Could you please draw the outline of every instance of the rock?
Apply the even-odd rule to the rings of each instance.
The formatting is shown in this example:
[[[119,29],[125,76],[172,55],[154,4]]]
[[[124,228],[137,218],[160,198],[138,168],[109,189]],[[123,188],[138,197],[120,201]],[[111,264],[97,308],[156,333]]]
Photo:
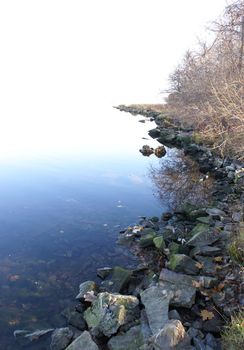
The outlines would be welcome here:
[[[161,251],[164,249],[165,249],[165,244],[163,236],[158,236],[153,239],[153,244],[154,242],[155,247]]]
[[[119,327],[127,323],[132,320],[136,317],[136,310],[139,303],[138,299],[133,296],[116,294],[112,294],[106,292],[98,294],[98,297],[92,304],[84,313],[84,317],[88,325],[89,329],[103,334],[104,335],[109,337],[114,334],[118,331]]]
[[[80,284],[79,289],[79,293],[76,297],[76,299],[82,300],[83,301],[86,293],[91,291],[95,292],[97,289],[96,283],[92,281],[87,281]]]
[[[171,350],[175,349],[180,350],[186,350],[190,344],[190,339],[185,331],[185,330],[182,324],[179,320],[169,320],[165,325],[153,338],[153,345],[154,345],[156,349],[163,350]]]
[[[104,279],[110,275],[113,270],[112,268],[108,267],[105,267],[97,269],[97,276],[101,278],[102,279]]]
[[[181,245],[177,243],[173,242],[171,242],[168,246],[168,248],[170,252],[170,254],[178,254],[180,251]]]
[[[139,150],[142,154],[144,156],[149,156],[154,153],[154,149],[147,145],[143,145],[142,147],[143,148]]]
[[[162,214],[162,219],[163,221],[167,221],[171,219],[173,215],[173,214],[169,212],[166,212]]]
[[[196,349],[197,350],[206,350],[206,348],[204,342],[200,339],[196,337],[194,337],[193,340],[194,345]]]
[[[119,334],[111,338],[108,343],[108,349],[111,350],[137,350],[143,345],[144,341],[140,326],[136,326],[131,328],[125,333],[121,334]]]
[[[96,344],[92,339],[88,331],[84,331],[81,335],[72,342],[65,350],[99,350],[98,346]]]
[[[40,341],[38,340],[45,341],[48,337],[49,339],[50,334],[55,330],[53,329],[46,329],[42,330],[37,330],[33,332],[32,331],[24,330],[15,330],[14,332],[14,336],[19,344],[22,346],[28,345],[30,343]]]
[[[188,218],[193,221],[200,217],[201,217],[203,221],[206,221],[210,220],[207,215],[206,210],[205,208],[200,208],[189,212],[188,214]],[[209,222],[205,222],[207,223]]]
[[[200,246],[193,248],[190,252],[190,256],[193,257],[198,256],[196,255],[211,256],[215,256],[220,254],[221,250],[221,249],[217,247],[207,246]]]
[[[168,316],[169,319],[177,320],[181,321],[181,317],[177,310],[173,309],[174,310],[169,311]]]
[[[158,223],[159,222],[159,218],[156,216],[154,216],[150,218],[150,221],[154,223]]]
[[[101,288],[103,291],[107,291],[113,293],[118,293],[125,289],[126,285],[127,286],[132,275],[132,271],[118,266],[117,266],[112,269],[112,273],[110,278],[101,284]]]
[[[140,238],[140,242],[139,243],[142,248],[144,248],[149,247],[154,245],[153,239],[154,241],[154,239],[157,235],[155,231],[151,230],[149,230],[151,231],[145,234]]]
[[[148,133],[150,137],[154,138],[154,139],[159,137],[160,135],[160,129],[159,128],[155,128],[150,130],[149,131]]]
[[[210,245],[220,239],[220,235],[218,230],[216,229],[210,228],[206,225],[202,224],[198,224],[191,232],[191,234],[193,234],[192,238],[190,238],[186,244],[190,246],[200,247],[203,246]]]
[[[213,277],[216,273],[216,263],[214,263],[213,258],[209,257],[206,257],[198,255],[196,257],[197,261],[201,263],[202,265],[201,273],[208,275],[213,275]]]
[[[173,293],[173,297],[170,301],[170,305],[178,307],[182,307],[191,308],[195,301],[196,288],[193,285],[194,279],[189,276],[182,274],[177,273],[163,268],[160,274],[159,281],[160,286],[168,292],[166,293]]]
[[[214,336],[210,333],[209,332],[206,336],[205,341],[206,345],[212,348],[212,349],[216,349],[217,345],[217,342]]]
[[[160,131],[160,135],[157,139],[158,142],[162,144],[171,145],[176,139],[177,134],[176,134],[174,130],[166,129]]]
[[[145,307],[147,317],[150,328],[153,334],[156,334],[160,329],[164,327],[168,320],[168,315],[169,301],[172,296],[172,293],[165,290],[159,286],[152,286],[144,291],[140,294],[142,303]]]
[[[61,328],[55,329],[53,333],[52,334],[51,340],[51,344],[50,346],[51,350],[63,350],[69,345],[71,341],[73,336],[73,332],[67,327],[63,328]]]
[[[155,148],[154,152],[155,156],[158,156],[156,157],[161,158],[165,156],[166,154],[166,150],[164,146],[160,146],[156,148]]]
[[[209,214],[211,216],[219,218],[226,216],[226,213],[223,211],[217,208],[209,208],[206,210],[207,214]]]
[[[87,328],[86,323],[85,321],[82,313],[75,311],[71,311],[68,318],[68,324],[69,324],[78,329],[83,331],[84,330]]]
[[[188,256],[183,254],[172,254],[169,261],[168,268],[176,272],[180,272],[188,274],[195,275],[199,273],[199,269],[196,265],[196,261],[192,259]]]
[[[241,222],[243,219],[243,212],[241,211],[239,212],[235,212],[232,214],[232,218],[234,222]]]
[[[203,217],[197,217],[196,220],[201,223],[208,225],[210,224],[212,220],[211,216],[207,216]]]

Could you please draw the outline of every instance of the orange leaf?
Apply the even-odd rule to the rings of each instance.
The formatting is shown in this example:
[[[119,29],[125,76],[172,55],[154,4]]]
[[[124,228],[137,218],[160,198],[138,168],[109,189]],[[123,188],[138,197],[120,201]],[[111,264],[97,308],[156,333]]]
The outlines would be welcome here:
[[[219,285],[213,288],[213,292],[217,292],[217,293],[221,291],[225,286],[225,284],[224,283],[220,283]]]
[[[202,310],[200,314],[202,318],[203,321],[208,320],[210,320],[214,318],[214,313],[205,309],[203,310]]]
[[[197,268],[202,269],[204,266],[204,264],[199,262],[198,261],[195,265]]]

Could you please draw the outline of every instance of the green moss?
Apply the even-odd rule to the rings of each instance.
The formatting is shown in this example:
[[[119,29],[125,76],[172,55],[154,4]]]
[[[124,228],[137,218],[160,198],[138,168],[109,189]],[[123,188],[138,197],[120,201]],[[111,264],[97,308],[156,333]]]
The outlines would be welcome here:
[[[157,236],[159,237],[155,237],[153,240],[153,242],[156,248],[160,250],[166,249],[165,248],[165,243],[163,237],[164,236]]]
[[[233,317],[232,318],[230,323],[227,327],[226,325],[224,332],[222,334],[222,342],[223,350],[241,350],[243,349],[244,339],[244,311],[243,311]]]
[[[170,243],[168,247],[171,254],[176,254],[180,252],[180,245],[174,242]]]

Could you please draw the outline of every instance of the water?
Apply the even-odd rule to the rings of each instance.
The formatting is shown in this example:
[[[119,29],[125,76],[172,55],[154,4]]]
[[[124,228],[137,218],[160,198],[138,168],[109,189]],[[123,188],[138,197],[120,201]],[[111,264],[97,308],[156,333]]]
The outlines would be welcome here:
[[[149,159],[141,156],[138,150],[139,143],[144,145],[145,141],[141,139],[152,125],[142,125],[133,117],[113,111],[120,125],[128,124],[131,133],[135,132],[131,145],[127,136],[120,135],[118,142],[121,146],[110,144],[112,152],[98,150],[98,152],[79,152],[75,154],[39,155],[1,162],[0,167],[0,307],[1,317],[0,321],[1,349],[19,349],[13,338],[13,330],[18,329],[38,329],[61,326],[65,321],[60,315],[61,311],[70,304],[77,292],[79,283],[88,279],[95,279],[97,267],[118,265],[133,267],[138,263],[129,252],[115,244],[120,230],[129,225],[137,222],[140,215],[152,216],[161,214],[163,209],[152,195],[152,185],[147,175],[147,170],[150,163],[158,162],[158,159]],[[106,142],[109,146],[109,137]]]

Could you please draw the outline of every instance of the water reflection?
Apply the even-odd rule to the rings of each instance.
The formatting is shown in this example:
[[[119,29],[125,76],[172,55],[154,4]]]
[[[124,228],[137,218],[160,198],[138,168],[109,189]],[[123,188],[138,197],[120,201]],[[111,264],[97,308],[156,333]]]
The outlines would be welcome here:
[[[204,205],[209,201],[213,183],[213,179],[200,173],[197,163],[187,156],[186,157],[182,151],[171,150],[167,150],[168,157],[163,159],[160,166],[156,165],[151,166],[149,174],[155,186],[155,193],[156,195],[162,203],[167,203],[172,209],[176,209],[186,202],[193,204]]]

